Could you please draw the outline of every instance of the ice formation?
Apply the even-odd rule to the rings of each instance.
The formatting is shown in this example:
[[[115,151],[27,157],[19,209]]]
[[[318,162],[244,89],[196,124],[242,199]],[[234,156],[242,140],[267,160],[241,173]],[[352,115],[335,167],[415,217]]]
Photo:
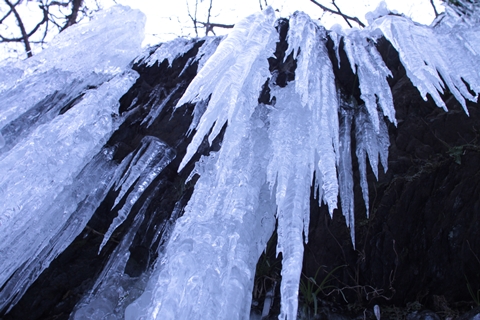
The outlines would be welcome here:
[[[465,100],[475,101],[480,91],[480,27],[469,18],[450,13],[434,27],[418,25],[405,17],[389,15],[379,17],[363,30],[327,31],[304,13],[298,12],[290,17],[285,56],[296,60],[295,78],[282,86],[277,84],[278,70],[272,70],[269,63],[278,49],[279,34],[276,29],[274,11],[270,8],[245,18],[226,37],[195,40],[176,39],[139,56],[144,17],[137,11],[117,6],[87,24],[68,29],[42,54],[21,64],[3,67],[0,78],[0,310],[10,310],[30,285],[85,227],[108,193],[115,194],[112,210],[117,213],[104,237],[100,251],[122,224],[130,224],[91,290],[84,296],[71,315],[72,319],[103,318],[153,319],[249,319],[256,263],[276,227],[278,235],[277,253],[282,255],[281,310],[280,319],[296,319],[299,281],[302,268],[303,244],[308,238],[311,193],[327,206],[331,215],[339,202],[355,244],[353,153],[358,161],[363,198],[369,214],[367,159],[376,177],[379,165],[386,171],[389,142],[386,119],[396,125],[392,94],[386,80],[391,74],[375,45],[380,36],[386,38],[398,52],[407,75],[425,100],[429,94],[439,107],[446,108],[441,95],[447,87],[468,113]],[[179,151],[154,136],[147,136],[118,163],[113,158],[114,148],[105,144],[127,117],[135,112],[143,114],[138,123],[145,131],[156,124],[165,107],[176,103],[177,110],[189,103],[195,104],[188,131],[193,137],[177,170],[186,170],[206,139],[210,145],[220,139],[220,149],[200,157],[189,177],[189,183],[195,182],[193,194],[185,207],[178,201],[171,217],[157,226],[148,209],[162,183],[154,183]],[[199,52],[187,61],[180,75],[192,66],[197,66],[197,74],[181,97],[187,83],[155,88],[146,100],[150,110],[133,109],[120,114],[119,101],[140,77],[129,62],[151,67],[167,61],[170,68],[178,58],[196,47]],[[158,229],[148,250],[159,255],[141,275],[131,276],[125,270],[131,254],[129,250],[144,221]],[[346,96],[337,86],[327,42],[331,38],[340,64],[339,50],[344,50],[353,73],[358,77],[361,102]],[[259,95],[267,87],[272,98],[269,104],[259,102]],[[130,216],[135,206],[136,217]],[[110,50],[102,50],[107,42]]]
[[[141,40],[130,41],[143,37],[143,14],[116,6],[112,11],[103,14],[88,25],[80,25],[63,34],[56,47],[45,50],[33,61],[27,60],[23,66],[23,74],[14,87],[1,93],[0,104],[0,119],[1,133],[6,143],[1,150],[0,171],[0,271],[0,308],[4,308],[19,292],[23,293],[39,274],[68,244],[86,225],[95,208],[82,211],[87,205],[98,206],[102,198],[103,188],[108,189],[109,179],[108,173],[115,164],[108,164],[108,150],[104,150],[104,158],[98,155],[105,143],[120,123],[118,116],[119,99],[130,88],[137,78],[136,72],[126,69],[129,62],[139,53]],[[112,51],[103,56],[91,53],[91,48],[82,48],[82,38],[86,45],[101,47],[106,43],[112,44]],[[98,171],[92,180],[82,174],[83,168],[96,161]],[[70,101],[73,105],[69,110],[62,110]],[[16,138],[17,133],[23,137],[19,142]],[[84,94],[80,100],[74,101],[80,94]],[[71,46],[69,50],[61,50],[67,46]],[[58,242],[50,245],[55,238]]]

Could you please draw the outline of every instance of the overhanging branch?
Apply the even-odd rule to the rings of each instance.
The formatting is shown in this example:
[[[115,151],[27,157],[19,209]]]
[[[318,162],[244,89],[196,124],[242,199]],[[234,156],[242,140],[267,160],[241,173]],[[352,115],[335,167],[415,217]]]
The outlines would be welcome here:
[[[336,10],[334,10],[325,6],[321,4],[315,0],[311,0],[311,2],[312,2],[318,6],[323,10],[327,12],[341,16],[351,28],[352,26],[350,22],[351,21],[353,21],[363,28],[365,27],[365,24],[360,21],[357,17],[352,17],[345,14],[341,12],[340,8],[336,5],[335,0],[332,0],[332,4],[335,6]]]

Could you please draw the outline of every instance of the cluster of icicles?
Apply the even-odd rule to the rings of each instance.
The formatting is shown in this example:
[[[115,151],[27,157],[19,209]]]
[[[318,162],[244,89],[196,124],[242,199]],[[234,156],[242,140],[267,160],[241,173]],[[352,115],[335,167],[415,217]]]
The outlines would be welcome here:
[[[445,85],[467,111],[465,99],[475,101],[480,90],[480,28],[451,13],[435,28],[419,25],[404,17],[387,15],[377,18],[365,30],[327,31],[304,13],[296,12],[289,20],[287,56],[292,53],[297,62],[295,79],[282,88],[275,85],[275,74],[270,73],[267,59],[273,56],[279,36],[276,29],[274,11],[269,8],[243,19],[220,44],[213,38],[205,41],[198,54],[200,71],[176,106],[191,102],[197,104],[190,130],[196,132],[178,171],[193,157],[206,135],[212,143],[227,123],[220,150],[200,159],[192,173],[201,175],[183,215],[177,220],[164,253],[150,272],[143,294],[127,306],[114,291],[122,276],[121,263],[105,271],[104,284],[96,283],[95,290],[71,316],[78,319],[92,317],[92,309],[100,315],[131,319],[249,319],[255,266],[277,223],[278,241],[277,252],[282,254],[281,310],[280,319],[297,319],[298,288],[302,265],[304,241],[308,241],[311,183],[319,201],[327,204],[331,215],[339,200],[355,243],[351,136],[355,136],[361,186],[368,214],[367,157],[374,174],[378,174],[379,160],[386,171],[389,141],[385,118],[396,124],[392,95],[386,79],[391,74],[374,45],[377,38],[384,37],[396,48],[409,78],[425,99],[430,95],[439,107],[446,108],[440,96]],[[0,85],[0,148],[0,308],[7,307],[82,230],[108,190],[113,187],[120,191],[116,203],[126,196],[126,201],[105,237],[104,242],[125,219],[143,191],[175,155],[172,149],[153,137],[146,138],[137,154],[130,155],[120,164],[113,164],[109,150],[101,148],[124,118],[118,114],[118,101],[138,77],[127,65],[137,54],[142,31],[142,16],[129,9],[115,7],[108,14],[117,16],[94,20],[88,32],[97,53],[102,51],[107,39],[116,39],[106,60],[111,64],[99,66],[93,54],[80,57],[60,41],[55,55],[38,60],[31,75],[11,69]],[[87,93],[81,104],[52,119],[47,116],[33,127],[29,124],[10,134],[8,130],[18,117],[32,109],[45,95],[71,79],[77,79],[69,94],[76,96],[85,81],[99,86]],[[341,40],[353,71],[358,76],[362,105],[342,99],[338,91],[326,46],[327,36],[333,40],[338,55]],[[191,42],[180,39],[161,46],[149,59],[151,64],[167,59],[171,61],[191,47]],[[267,79],[276,102],[272,105],[259,104],[258,96]],[[43,91],[22,97],[29,85],[43,82],[46,76],[52,79]],[[72,28],[62,41],[70,41],[86,30]],[[153,121],[163,107],[160,101],[144,121]],[[80,67],[69,71],[69,61]],[[126,284],[121,290],[133,290]],[[128,256],[115,254],[123,260]]]

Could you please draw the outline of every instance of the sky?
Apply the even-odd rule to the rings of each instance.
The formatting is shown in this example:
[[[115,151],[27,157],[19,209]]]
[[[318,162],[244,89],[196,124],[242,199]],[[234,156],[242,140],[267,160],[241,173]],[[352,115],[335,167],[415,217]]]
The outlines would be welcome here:
[[[319,19],[327,29],[337,23],[347,28],[346,22],[340,17],[325,12],[309,0],[84,0],[91,9],[98,4],[105,9],[116,3],[129,6],[135,9],[139,9],[147,15],[146,36],[144,46],[155,44],[173,39],[177,37],[196,37],[189,12],[193,15],[196,1],[198,5],[198,20],[205,21],[210,3],[212,1],[211,22],[226,24],[234,24],[241,19],[259,10],[261,4],[265,9],[265,2],[277,11],[278,17],[287,17],[297,10],[303,11],[309,14],[312,18]],[[430,24],[434,18],[434,13],[430,0],[386,0],[387,7],[392,11],[403,14],[422,24]],[[365,14],[376,9],[381,0],[335,0],[337,4],[345,14],[357,17],[366,24]],[[38,5],[33,1],[26,1],[19,9],[28,30],[32,29],[41,18],[41,13],[38,9]],[[0,46],[0,61],[9,57],[21,57],[26,55],[22,44],[17,44],[15,48],[10,44]],[[0,33],[8,35],[8,28],[13,31],[19,32],[14,20],[9,24],[0,24]],[[330,0],[316,0],[324,5],[334,9]],[[229,29],[214,28],[217,35],[228,33]],[[440,0],[433,0],[439,12],[444,11]],[[198,36],[205,36],[204,30],[199,30]],[[37,52],[42,49],[38,47],[33,52]],[[4,9],[0,5],[0,12]]]
[[[186,0],[116,0],[116,2],[141,10],[147,15],[146,36],[145,44],[155,43],[172,39],[178,36],[194,36],[193,24],[188,15],[189,9],[192,15],[195,7],[195,0],[188,0],[189,7]],[[261,9],[259,3],[260,1],[265,8],[265,0],[212,0],[212,15],[211,22],[231,24]],[[328,28],[335,24],[340,24],[345,27],[347,26],[344,20],[338,16],[324,13],[321,9],[309,0],[266,0],[267,4],[278,10],[278,16],[287,17],[296,10],[304,11],[314,18],[320,18],[323,25]],[[422,24],[430,24],[435,16],[430,0],[386,0],[387,7],[391,10],[405,15]],[[345,14],[357,17],[366,24],[365,14],[376,9],[380,0],[336,0],[337,4]],[[199,4],[197,16],[205,18],[211,0],[198,0]],[[444,11],[440,0],[434,1],[438,11]],[[317,0],[321,3],[333,9],[330,0]],[[215,32],[220,35],[229,31],[216,28]],[[199,33],[199,36],[204,36],[204,33]]]

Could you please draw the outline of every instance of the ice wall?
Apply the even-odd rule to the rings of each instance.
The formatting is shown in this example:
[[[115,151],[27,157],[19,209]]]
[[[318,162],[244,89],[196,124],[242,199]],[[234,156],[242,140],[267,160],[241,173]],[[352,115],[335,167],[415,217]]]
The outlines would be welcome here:
[[[0,293],[0,310],[9,304],[15,297],[19,298],[40,273],[83,229],[109,187],[112,171],[115,167],[110,158],[111,151],[102,148],[121,121],[118,114],[119,99],[132,85],[139,76],[127,66],[139,52],[143,31],[144,16],[141,12],[122,7],[114,7],[110,10],[99,14],[91,23],[75,26],[63,33],[53,42],[51,47],[34,58],[18,63],[17,68],[22,71],[16,74],[17,79],[6,84],[0,95],[0,125],[3,144],[0,148]]]
[[[386,15],[375,20],[365,29],[327,31],[304,13],[297,12],[290,18],[285,55],[296,60],[295,78],[284,85],[277,84],[278,70],[272,70],[269,61],[278,49],[279,34],[275,28],[275,12],[270,8],[243,19],[226,38],[206,38],[195,57],[189,59],[180,75],[190,66],[198,64],[198,73],[177,103],[177,110],[186,103],[196,104],[187,134],[194,134],[178,169],[186,170],[204,141],[222,140],[220,150],[201,157],[190,176],[191,181],[197,179],[194,192],[183,213],[179,201],[170,220],[163,225],[168,242],[161,248],[148,248],[158,254],[158,259],[136,280],[125,273],[134,237],[147,215],[146,211],[154,196],[145,193],[178,152],[155,136],[147,136],[119,164],[112,159],[113,149],[104,145],[129,114],[136,112],[144,117],[137,120],[145,131],[154,125],[167,104],[172,104],[186,84],[179,81],[163,92],[159,88],[146,99],[149,110],[137,109],[119,115],[119,100],[140,77],[129,64],[132,60],[151,68],[166,59],[171,67],[177,57],[197,46],[196,42],[183,39],[160,45],[152,52],[138,57],[142,35],[143,15],[122,7],[115,7],[87,24],[71,28],[39,56],[16,66],[3,66],[0,87],[0,310],[15,303],[39,274],[79,234],[109,191],[115,192],[114,208],[118,214],[108,229],[99,250],[127,219],[133,221],[91,290],[77,306],[71,318],[111,317],[129,319],[249,319],[255,266],[277,223],[278,241],[277,252],[283,259],[281,288],[282,302],[280,319],[296,319],[298,311],[298,285],[302,268],[303,243],[308,240],[311,190],[320,204],[327,204],[330,214],[340,205],[355,244],[353,153],[358,163],[363,199],[369,213],[367,161],[377,177],[380,164],[387,171],[389,140],[386,120],[396,124],[392,95],[387,80],[391,73],[374,45],[380,37],[385,37],[397,51],[410,79],[425,99],[430,95],[439,107],[446,108],[441,96],[447,87],[468,113],[465,100],[476,101],[480,88],[480,26],[472,22],[477,16],[463,18],[451,13],[435,27],[420,26],[404,17]],[[345,96],[337,85],[327,45],[328,38],[333,40],[337,58],[342,47],[359,82],[360,100]],[[270,103],[259,103],[259,96],[268,87]],[[136,217],[129,217],[134,206],[140,207]]]
[[[179,104],[192,101],[203,107],[208,100],[206,110],[196,127],[196,132],[179,169],[190,160],[206,135],[211,144],[227,123],[220,153],[203,159],[200,179],[184,216],[176,227],[165,258],[157,264],[157,270],[143,296],[129,307],[126,314],[128,319],[145,318],[164,319],[214,317],[218,319],[249,317],[244,301],[251,301],[243,293],[251,287],[253,265],[237,265],[238,247],[247,225],[237,224],[230,230],[232,216],[238,209],[234,204],[245,205],[244,188],[246,183],[251,203],[247,216],[242,208],[240,222],[256,210],[259,192],[264,187],[260,178],[264,175],[270,193],[275,201],[278,237],[277,251],[283,258],[281,291],[282,301],[281,319],[297,318],[298,289],[303,253],[303,242],[308,240],[310,188],[314,186],[319,200],[327,204],[331,213],[336,208],[339,192],[343,211],[355,244],[351,136],[356,140],[355,152],[360,171],[360,182],[368,215],[369,201],[366,173],[367,159],[376,177],[380,163],[386,171],[389,143],[386,119],[396,124],[392,95],[386,78],[392,75],[374,45],[379,37],[385,37],[397,50],[411,80],[425,98],[428,92],[440,107],[445,107],[440,95],[445,85],[465,107],[464,98],[475,101],[477,93],[478,72],[472,72],[468,65],[478,65],[478,55],[468,41],[455,47],[456,51],[466,55],[467,60],[457,59],[455,70],[450,62],[454,56],[439,43],[459,36],[463,24],[444,30],[418,25],[403,17],[382,16],[364,30],[329,32],[338,52],[341,41],[352,70],[358,77],[361,99],[358,104],[345,97],[339,97],[326,45],[327,33],[304,13],[296,13],[291,17],[287,40],[289,46],[285,55],[292,53],[297,62],[294,81],[281,88],[275,85],[275,71],[271,76],[263,74],[261,62],[274,53],[274,48],[268,45],[271,25],[264,20],[271,14],[268,10],[238,23],[190,85]],[[265,108],[249,95],[258,96],[267,77],[269,77],[270,94],[275,97],[275,103],[265,109],[263,118],[255,118],[256,111]],[[249,146],[259,143],[264,146],[257,155],[252,154],[252,149],[244,150],[245,140]],[[248,234],[253,245],[261,246],[266,243],[256,237]],[[239,291],[235,297],[231,296],[229,285],[236,285]],[[231,264],[210,257],[231,257]],[[469,26],[469,36],[478,40],[478,31],[472,32]],[[235,238],[234,243],[226,240],[226,233]],[[221,288],[211,286],[211,282],[221,284]],[[250,160],[262,165],[251,167]],[[247,85],[249,96],[243,96]],[[259,224],[249,222],[254,229]],[[232,278],[232,269],[238,271]],[[252,131],[257,133],[252,141]]]

